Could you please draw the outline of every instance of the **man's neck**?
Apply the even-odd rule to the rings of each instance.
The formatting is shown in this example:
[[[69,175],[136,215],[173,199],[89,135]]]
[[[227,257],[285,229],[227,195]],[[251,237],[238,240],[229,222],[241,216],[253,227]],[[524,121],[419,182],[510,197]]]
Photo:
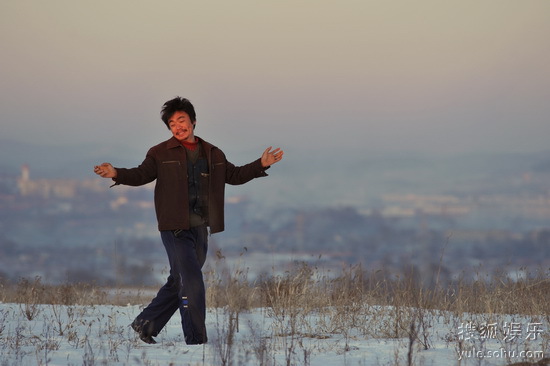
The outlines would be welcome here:
[[[191,141],[185,140],[181,141],[182,145],[186,148],[190,150],[194,150],[196,149],[198,145],[198,141],[196,137],[193,136]]]

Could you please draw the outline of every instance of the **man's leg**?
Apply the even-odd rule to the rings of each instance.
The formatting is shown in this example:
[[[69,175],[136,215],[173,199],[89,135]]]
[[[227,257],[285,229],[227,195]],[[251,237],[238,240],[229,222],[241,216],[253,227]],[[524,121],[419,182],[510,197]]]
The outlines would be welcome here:
[[[181,287],[180,296],[181,300],[180,309],[183,330],[187,344],[202,344],[207,342],[207,336],[205,324],[206,312],[206,303],[205,288],[202,271],[202,267],[205,263],[208,244],[207,243],[207,230],[206,226],[200,226],[178,234],[178,239],[186,240],[185,253],[181,258]]]
[[[140,334],[140,338],[148,343],[153,343],[151,336],[157,336],[179,307],[182,318],[182,326],[187,344],[201,344],[207,341],[205,322],[206,311],[204,283],[201,270],[206,258],[207,248],[207,227],[199,227],[188,230],[174,231],[161,231],[161,237],[167,253],[170,265],[170,275],[166,283],[159,291],[157,295],[152,301],[132,323],[132,327]]]
[[[172,251],[176,254],[171,258],[171,265],[174,279],[179,285],[179,307],[182,320],[182,326],[185,338],[186,344],[199,344],[206,343],[207,339],[205,323],[206,308],[205,299],[205,288],[202,273],[202,266],[205,262],[207,247],[207,232],[206,227],[199,227],[173,232],[161,232],[164,244],[167,248],[167,251]]]
[[[147,343],[155,343],[151,337],[157,336],[179,307],[178,285],[171,273],[165,285],[159,290],[156,296],[151,302],[136,318],[132,324],[132,328],[139,333],[142,340]]]
[[[166,231],[166,233],[161,232],[161,237],[168,257],[170,268],[170,274],[165,285],[162,286],[155,297],[151,302],[136,318],[132,324],[132,328],[139,333],[142,340],[147,343],[155,343],[151,336],[157,336],[181,305],[180,286],[180,275],[177,269],[181,266],[179,258],[184,254],[180,253],[182,245],[176,245],[172,231]]]

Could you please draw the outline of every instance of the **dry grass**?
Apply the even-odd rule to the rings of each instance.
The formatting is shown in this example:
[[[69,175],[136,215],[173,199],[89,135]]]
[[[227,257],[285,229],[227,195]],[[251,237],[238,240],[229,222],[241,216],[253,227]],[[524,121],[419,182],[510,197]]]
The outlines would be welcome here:
[[[337,277],[328,276],[318,269],[303,263],[282,275],[277,275],[252,281],[248,280],[245,272],[237,271],[233,274],[226,271],[219,273],[212,272],[208,274],[208,303],[214,307],[231,306],[237,311],[259,307],[278,307],[286,304],[317,310],[329,307],[341,307],[352,308],[357,304],[403,307],[411,307],[452,312],[456,314],[466,313],[479,314],[510,314],[537,315],[550,313],[550,272],[540,270],[527,276],[515,279],[502,274],[495,275],[471,281],[460,278],[453,283],[437,284],[426,287],[410,274],[396,276],[379,271],[371,273],[358,266],[346,269]]]
[[[349,352],[351,341],[357,337],[407,340],[407,365],[415,365],[415,351],[431,348],[436,336],[458,351],[468,351],[468,345],[457,338],[455,332],[444,335],[434,335],[433,324],[442,320],[456,331],[463,321],[485,322],[503,320],[507,314],[526,317],[550,325],[550,279],[548,271],[541,271],[515,278],[502,274],[488,275],[477,275],[475,280],[469,281],[459,277],[455,282],[442,284],[435,278],[428,287],[411,271],[399,274],[391,274],[380,271],[369,272],[360,266],[345,268],[337,277],[331,272],[303,263],[284,273],[250,280],[246,270],[238,269],[232,270],[220,259],[213,270],[206,272],[208,305],[216,310],[217,336],[212,340],[221,365],[232,365],[241,345],[235,343],[235,336],[241,325],[240,314],[258,308],[270,322],[269,334],[263,334],[261,330],[254,330],[246,346],[248,357],[255,357],[260,365],[272,365],[272,353],[283,349],[287,364],[308,364],[313,350],[304,345],[303,339],[327,339],[339,334],[344,343],[338,352]],[[48,304],[51,311],[50,322],[56,334],[71,340],[79,339],[71,325],[79,315],[74,305],[137,305],[147,304],[154,295],[155,289],[109,289],[89,284],[46,285],[37,277],[33,280],[25,279],[13,284],[0,283],[0,302],[17,304],[27,320],[35,319],[44,308],[41,304]],[[550,339],[545,336],[543,345],[546,350],[550,344]],[[67,305],[64,310],[57,305]],[[20,349],[15,345],[9,349]]]
[[[117,305],[140,304],[150,300],[150,293],[154,290],[150,289],[120,288],[116,289],[107,288],[87,283],[76,283],[57,285],[45,284],[39,276],[32,279],[23,278],[17,283],[0,283],[0,302],[25,304],[30,307],[41,304],[70,305]]]
[[[319,310],[330,307],[344,307],[349,310],[358,305],[408,307],[447,311],[457,314],[465,313],[478,314],[510,314],[537,315],[550,313],[550,273],[541,270],[515,279],[502,274],[489,276],[472,281],[462,279],[442,285],[424,286],[411,275],[391,275],[381,271],[369,272],[359,266],[345,269],[336,277],[327,275],[315,267],[300,263],[284,274],[250,280],[246,271],[238,270],[231,272],[227,270],[207,272],[207,303],[214,308],[229,307],[237,312],[261,307],[274,308],[294,306],[312,310]],[[155,289],[149,288],[143,289],[121,288],[114,290],[86,283],[54,285],[46,284],[39,277],[32,279],[22,279],[17,283],[0,283],[0,301],[26,304],[95,305],[109,304],[113,305],[142,304],[150,299]]]

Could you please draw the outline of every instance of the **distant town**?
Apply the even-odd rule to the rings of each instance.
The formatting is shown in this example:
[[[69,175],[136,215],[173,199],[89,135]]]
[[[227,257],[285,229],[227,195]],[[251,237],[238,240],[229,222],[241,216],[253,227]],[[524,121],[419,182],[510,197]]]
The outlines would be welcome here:
[[[405,188],[382,193],[367,201],[322,205],[266,205],[254,193],[263,187],[227,194],[226,232],[210,236],[208,270],[244,270],[251,278],[282,273],[301,263],[323,268],[329,274],[358,267],[366,271],[383,271],[391,274],[414,273],[420,281],[450,281],[462,276],[471,277],[483,273],[507,272],[511,276],[520,276],[550,268],[550,174],[525,172],[489,184],[485,181],[458,185],[444,192],[407,192]],[[110,186],[110,181],[91,176],[86,179],[57,179],[33,178],[31,166],[23,165],[18,176],[1,176],[0,181],[0,281],[17,281],[22,278],[40,277],[44,283],[87,282],[114,285],[151,285],[159,283],[167,276],[167,263],[157,230],[153,204],[153,184],[141,187]]]

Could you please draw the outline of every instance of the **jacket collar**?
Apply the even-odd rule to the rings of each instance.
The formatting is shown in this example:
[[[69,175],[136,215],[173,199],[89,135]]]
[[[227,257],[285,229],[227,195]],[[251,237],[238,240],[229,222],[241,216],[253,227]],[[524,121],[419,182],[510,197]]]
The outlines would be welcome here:
[[[166,141],[167,146],[166,144],[167,149],[169,149],[176,148],[182,146],[182,145],[179,140],[172,136],[171,138]],[[209,150],[215,147],[215,146],[207,142],[201,138],[197,136],[195,136],[202,145],[205,150]]]
[[[179,146],[182,146],[180,142],[174,137],[173,136],[168,140],[167,139],[166,145],[167,143],[166,147],[169,149],[176,148]]]

